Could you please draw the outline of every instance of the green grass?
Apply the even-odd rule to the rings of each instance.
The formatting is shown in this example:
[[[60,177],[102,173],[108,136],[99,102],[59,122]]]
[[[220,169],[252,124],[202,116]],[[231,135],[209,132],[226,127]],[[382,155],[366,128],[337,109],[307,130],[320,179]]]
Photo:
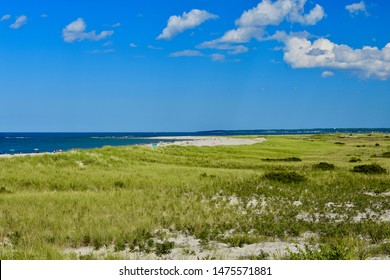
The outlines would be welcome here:
[[[390,149],[390,139],[383,134],[361,135],[334,135],[269,136],[266,142],[247,146],[194,147],[170,146],[153,149],[149,147],[105,147],[101,149],[79,150],[60,154],[7,158],[0,158],[0,259],[54,259],[97,258],[96,254],[81,256],[64,253],[69,248],[93,247],[97,250],[111,246],[118,252],[126,248],[133,252],[154,253],[160,257],[168,253],[177,245],[168,240],[165,232],[175,233],[180,232],[199,239],[205,248],[216,241],[239,247],[248,244],[278,239],[290,242],[299,242],[301,236],[308,231],[315,233],[317,237],[309,241],[307,249],[291,255],[291,258],[340,258],[355,259],[372,257],[384,252],[388,255],[388,241],[390,237],[390,223],[380,219],[390,208],[389,197],[381,195],[390,191],[389,173],[371,174],[352,172],[358,165],[377,165],[386,170],[390,170],[390,162],[387,156]],[[357,216],[368,212],[367,208],[375,214],[356,221]],[[118,255],[105,255],[106,259],[118,258]],[[353,158],[361,159],[358,163],[349,161]],[[252,258],[265,258],[266,253]],[[334,145],[341,140],[344,145]],[[252,200],[259,202],[251,205]]]

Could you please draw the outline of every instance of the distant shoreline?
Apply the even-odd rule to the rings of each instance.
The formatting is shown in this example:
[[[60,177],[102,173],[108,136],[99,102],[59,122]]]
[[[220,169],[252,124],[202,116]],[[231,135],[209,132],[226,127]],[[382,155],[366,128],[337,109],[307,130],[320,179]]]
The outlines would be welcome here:
[[[89,149],[100,148],[106,146],[120,146],[141,145],[162,146],[167,145],[174,141],[176,145],[212,146],[213,142],[207,142],[205,139],[202,144],[198,141],[193,143],[193,140],[197,140],[210,138],[236,138],[247,136],[251,136],[252,140],[256,137],[263,137],[281,135],[289,136],[298,135],[311,135],[362,134],[373,135],[376,133],[390,134],[390,129],[386,128],[381,129],[369,128],[360,128],[356,129],[306,129],[284,130],[243,130],[227,131],[221,130],[187,133],[182,132],[148,133],[139,132],[137,133],[105,133],[101,132],[91,133],[22,133],[0,133],[0,156],[16,154],[31,154],[54,153],[58,151],[68,151],[74,149]],[[232,145],[232,140],[228,143],[224,144],[223,141],[218,141],[220,145]],[[247,142],[249,137],[245,137]],[[185,143],[191,141],[191,143]]]

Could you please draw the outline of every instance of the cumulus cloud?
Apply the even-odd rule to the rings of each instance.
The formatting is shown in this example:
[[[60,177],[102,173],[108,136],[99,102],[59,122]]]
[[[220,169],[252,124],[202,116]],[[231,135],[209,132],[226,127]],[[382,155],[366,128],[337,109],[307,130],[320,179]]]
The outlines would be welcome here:
[[[169,55],[171,57],[181,57],[185,56],[186,57],[203,56],[203,55],[200,51],[194,50],[184,50],[182,51],[174,52]]]
[[[0,20],[1,21],[6,21],[10,19],[11,19],[11,15],[7,14],[5,15],[3,15]]]
[[[304,7],[307,1],[308,0],[278,0],[274,2],[267,0],[262,0],[257,6],[242,13],[242,15],[235,22],[236,28],[225,32],[223,36],[214,40],[205,42],[199,45],[198,48],[212,48],[219,49],[220,44],[238,44],[246,43],[253,39],[262,40],[266,27],[272,25],[278,25],[285,20],[294,23],[298,23],[304,25],[313,25],[322,19],[325,15],[324,9],[318,4],[305,15]]]
[[[15,22],[9,26],[10,28],[14,29],[18,29],[27,23],[27,16],[23,15],[22,15],[18,17],[17,17]]]
[[[341,45],[334,43],[327,39],[321,38],[312,42],[308,39],[291,36],[285,40],[284,56],[284,60],[294,68],[323,68],[353,71],[363,78],[375,78],[384,80],[390,78],[390,42],[384,48],[380,49],[376,47],[365,46],[360,49],[354,49],[346,45]]]
[[[278,0],[274,2],[267,0],[263,0],[254,8],[244,12],[238,20],[236,20],[236,25],[241,27],[250,26],[264,27],[270,25],[278,25],[285,19],[291,22],[296,22],[305,25],[314,25],[325,16],[324,9],[320,5],[316,4],[314,8],[307,14],[304,14],[304,7],[307,1],[308,0]]]
[[[334,73],[330,71],[324,71],[321,75],[322,78],[326,78],[334,76]]]
[[[348,10],[351,15],[356,15],[360,13],[364,13],[364,14],[368,15],[365,3],[366,2],[362,1],[358,3],[355,3],[348,5],[345,6],[345,9]]]
[[[111,31],[103,31],[98,34],[94,31],[86,32],[86,27],[87,27],[83,19],[82,18],[78,18],[78,19],[72,22],[68,25],[62,30],[62,34],[64,41],[70,43],[76,41],[90,40],[94,41],[98,41],[106,38],[110,36],[115,32]]]
[[[164,39],[169,40],[185,30],[192,29],[200,25],[204,22],[210,19],[215,19],[219,17],[204,10],[193,9],[189,13],[185,12],[180,16],[171,16],[168,20],[167,26],[157,38],[158,39]]]

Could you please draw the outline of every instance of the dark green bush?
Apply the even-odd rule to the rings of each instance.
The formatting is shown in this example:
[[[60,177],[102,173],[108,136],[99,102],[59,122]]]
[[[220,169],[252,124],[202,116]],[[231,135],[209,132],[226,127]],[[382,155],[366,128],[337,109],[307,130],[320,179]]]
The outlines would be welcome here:
[[[390,152],[385,152],[382,154],[380,154],[372,156],[372,157],[383,158],[390,158]]]
[[[359,158],[354,157],[350,159],[349,162],[354,163],[355,162],[359,162],[362,160]]]
[[[367,174],[381,174],[386,173],[386,169],[377,164],[365,164],[367,165],[362,165],[356,166],[353,168],[353,172],[355,172]]]
[[[175,243],[174,242],[166,241],[162,242],[164,243],[156,243],[156,245],[155,252],[157,256],[161,256],[170,253],[174,247]]]
[[[320,162],[320,163],[313,165],[314,170],[315,169],[324,170],[334,170],[335,168],[334,164],[329,163],[325,162]]]
[[[340,145],[345,145],[345,143],[343,142],[336,142],[333,144]]]
[[[288,172],[284,171],[286,172],[271,172],[264,175],[264,178],[269,180],[276,181],[283,183],[298,183],[306,180],[306,177],[295,172]]]
[[[125,183],[124,182],[119,180],[120,181],[115,181],[114,183],[114,187],[119,188],[125,188]]]

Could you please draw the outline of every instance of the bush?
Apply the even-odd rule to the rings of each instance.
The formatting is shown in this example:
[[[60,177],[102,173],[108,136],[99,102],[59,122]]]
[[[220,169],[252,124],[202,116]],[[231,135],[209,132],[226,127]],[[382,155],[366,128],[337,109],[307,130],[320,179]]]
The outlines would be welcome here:
[[[377,158],[390,158],[390,152],[385,152],[382,154],[373,155],[372,157]]]
[[[348,161],[352,163],[356,162],[360,162],[362,160],[360,158],[356,158],[354,157],[352,158]]]
[[[382,157],[386,158],[390,158],[390,152],[386,152],[382,154]]]
[[[353,168],[353,172],[355,172],[367,174],[382,174],[386,173],[386,169],[377,164],[365,164],[367,165],[362,165],[356,166]]]
[[[313,165],[314,170],[315,169],[326,170],[334,170],[335,168],[334,164],[329,163],[325,162],[320,162],[320,163]]]
[[[340,145],[345,145],[345,143],[343,142],[336,142],[333,144]]]
[[[155,252],[157,256],[161,256],[170,253],[174,247],[175,243],[173,242],[166,241],[162,243],[156,243],[156,245]]]
[[[276,181],[283,183],[298,183],[306,180],[306,177],[295,172],[271,172],[264,175],[264,178],[269,180]]]
[[[318,249],[314,248],[310,248],[307,244],[304,249],[298,248],[298,253],[294,253],[290,252],[289,258],[292,260],[345,260],[350,259],[351,248],[342,243],[336,243],[332,244],[321,244]]]

